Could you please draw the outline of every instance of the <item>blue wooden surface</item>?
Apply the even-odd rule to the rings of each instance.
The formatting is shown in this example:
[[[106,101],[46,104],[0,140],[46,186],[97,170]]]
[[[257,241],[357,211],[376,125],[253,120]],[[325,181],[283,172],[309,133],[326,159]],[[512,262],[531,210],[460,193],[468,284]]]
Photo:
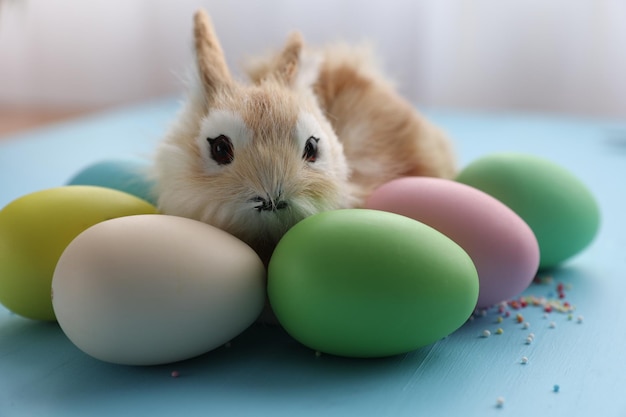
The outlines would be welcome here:
[[[254,326],[227,346],[190,361],[158,367],[129,367],[106,364],[86,356],[71,344],[56,324],[35,322],[14,315],[0,307],[0,416],[169,416],[173,415],[370,416],[526,416],[531,414],[556,416],[626,416],[626,326],[623,319],[626,290],[626,185],[626,124],[528,115],[496,114],[472,114],[440,111],[428,114],[454,137],[461,165],[482,155],[503,150],[523,151],[546,157],[572,170],[596,194],[603,215],[600,234],[588,249],[526,291],[526,295],[554,297],[558,283],[566,285],[566,300],[577,306],[572,318],[554,311],[547,319],[539,306],[519,310],[531,327],[525,331],[512,315],[499,324],[495,309],[466,323],[460,330],[439,342],[406,355],[379,360],[355,360],[316,355],[276,328]],[[28,192],[60,185],[85,165],[105,158],[148,158],[178,106],[174,100],[165,100],[23,134],[0,142],[0,206]],[[536,334],[533,344],[524,343],[529,332]],[[496,407],[497,397],[504,397],[504,407]],[[485,328],[493,333],[489,338],[480,337]],[[176,379],[169,374],[176,369],[181,375]],[[505,333],[494,334],[500,326]],[[519,363],[524,355],[529,363]]]

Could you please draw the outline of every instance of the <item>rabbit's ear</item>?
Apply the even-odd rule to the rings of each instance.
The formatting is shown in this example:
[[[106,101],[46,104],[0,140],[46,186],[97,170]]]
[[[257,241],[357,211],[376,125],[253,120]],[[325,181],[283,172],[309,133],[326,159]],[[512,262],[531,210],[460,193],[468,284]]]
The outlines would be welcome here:
[[[200,9],[195,13],[194,20],[194,37],[197,65],[200,79],[209,100],[216,92],[226,87],[232,83],[232,78],[228,69],[222,49],[215,33],[210,19],[208,15],[204,10]]]
[[[289,86],[293,86],[297,83],[300,67],[303,44],[302,36],[298,32],[294,32],[289,37],[285,46],[279,55],[274,74],[277,79]]]
[[[291,88],[309,90],[317,82],[322,58],[320,54],[304,48],[304,42],[300,33],[294,32],[289,37],[284,48],[278,56],[276,63],[273,69],[273,76],[286,85]]]

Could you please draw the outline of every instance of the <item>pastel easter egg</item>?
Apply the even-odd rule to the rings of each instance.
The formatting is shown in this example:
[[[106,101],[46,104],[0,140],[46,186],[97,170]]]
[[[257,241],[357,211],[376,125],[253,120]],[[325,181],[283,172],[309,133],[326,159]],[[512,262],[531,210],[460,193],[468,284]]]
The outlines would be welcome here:
[[[600,220],[600,212],[597,202],[590,191],[579,179],[566,169],[546,159],[531,155],[512,153],[499,153],[486,156],[475,161],[462,170],[457,180],[486,192],[504,203],[526,221],[536,236],[540,250],[540,268],[548,268],[556,266],[579,253],[592,242],[599,228]]]
[[[154,189],[154,180],[149,176],[149,164],[133,160],[103,160],[87,166],[77,173],[68,181],[68,185],[91,185],[111,188],[131,194],[143,199],[155,205],[157,200]]]
[[[466,252],[450,239],[430,227],[406,217],[374,210],[351,209],[325,212],[304,219],[289,230],[278,244],[270,261],[268,275],[268,293],[271,306],[279,321],[291,336],[312,349],[331,354],[352,357],[380,357],[404,353],[432,343],[454,331],[463,324],[473,311],[478,294],[478,279],[475,267]]]
[[[374,191],[366,201],[365,207],[401,214],[429,225],[447,236],[460,245],[471,257],[477,269],[480,282],[480,290],[477,303],[478,307],[487,307],[516,296],[529,286],[536,274],[539,261],[539,249],[532,231],[524,221],[504,204],[480,190],[449,180],[425,177],[406,177],[391,181]]]
[[[131,215],[156,213],[156,208],[147,202],[124,192],[100,187],[86,186],[66,186],[34,192],[19,198],[10,203],[0,211],[0,303],[15,313],[29,318],[41,320],[55,320],[50,294],[51,284],[54,269],[61,254],[74,237],[90,226],[108,219]]]
[[[54,310],[61,328],[72,342],[87,354],[104,361],[129,365],[154,365],[184,360],[207,352],[231,340],[253,323],[263,308],[266,297],[265,268],[258,256],[249,246],[225,232],[206,224],[185,218],[162,215],[142,215],[115,219],[100,223],[84,231],[70,243],[59,259],[52,282]]]

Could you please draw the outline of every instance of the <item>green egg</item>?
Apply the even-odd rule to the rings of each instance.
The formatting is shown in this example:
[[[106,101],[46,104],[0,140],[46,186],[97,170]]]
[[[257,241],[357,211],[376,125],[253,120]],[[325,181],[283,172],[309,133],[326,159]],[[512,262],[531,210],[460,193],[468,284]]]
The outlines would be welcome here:
[[[500,200],[519,215],[532,229],[537,239],[540,251],[540,268],[548,268],[556,266],[580,252],[591,243],[599,228],[600,212],[595,199],[587,187],[568,170],[548,160],[530,155],[514,153],[499,153],[480,158],[466,167],[457,177],[457,181],[477,188]]]
[[[450,334],[462,325],[474,310],[478,295],[478,275],[468,254],[451,240],[434,229],[419,222],[400,215],[374,210],[351,209],[325,212],[307,218],[290,229],[279,243],[270,261],[268,275],[268,292],[270,303],[279,321],[290,335],[309,348],[331,354],[350,357],[381,357],[405,353],[434,342]]]
[[[0,210],[0,302],[7,308],[17,314],[33,319],[50,321],[55,320],[51,297],[51,282],[56,264],[67,245],[84,230],[95,224],[108,219],[137,214],[156,214],[156,208],[142,199],[120,191],[106,188],[90,186],[65,186],[35,192],[16,199]]]

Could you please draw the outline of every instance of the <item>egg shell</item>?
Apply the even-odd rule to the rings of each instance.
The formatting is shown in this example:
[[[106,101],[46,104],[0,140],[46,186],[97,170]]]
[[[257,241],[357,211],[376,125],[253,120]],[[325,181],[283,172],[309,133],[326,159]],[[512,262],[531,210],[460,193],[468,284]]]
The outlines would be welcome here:
[[[477,269],[480,283],[480,290],[477,305],[481,307],[488,307],[517,295],[529,286],[536,274],[539,261],[539,249],[533,233],[526,223],[510,209],[502,203],[480,190],[446,179],[422,177],[405,177],[390,182],[375,190],[366,201],[365,207],[397,213],[422,222],[436,229],[456,242],[470,255]]]
[[[0,302],[14,313],[33,319],[53,321],[55,317],[50,297],[50,287],[54,269],[58,259],[67,245],[81,232],[92,225],[111,218],[140,214],[156,213],[158,209],[145,201],[129,194],[107,188],[87,186],[65,186],[35,192],[21,197],[8,204],[0,212]]]
[[[258,256],[249,246],[224,231],[194,220],[166,215],[143,215],[116,219],[100,223],[86,230],[70,243],[58,262],[52,283],[54,309],[60,326],[71,341],[84,352],[102,361],[130,365],[154,365],[179,361],[205,353],[227,342],[245,330],[260,314],[266,299],[265,268]]]
[[[497,153],[480,158],[463,169],[458,176],[458,181],[482,190],[503,202],[527,222],[536,236],[540,250],[540,268],[555,267],[580,252],[592,242],[599,228],[600,220],[600,210],[592,194],[586,186],[568,170],[546,159],[532,155],[516,153]]]
[[[157,200],[154,189],[156,184],[149,174],[149,165],[143,162],[132,160],[103,160],[87,166],[77,173],[68,181],[68,185],[89,185],[106,187],[129,193],[156,205]]]
[[[268,293],[271,306],[279,321],[290,335],[311,349],[331,354],[350,357],[380,357],[404,353],[432,343],[451,333],[463,324],[473,311],[478,296],[478,279],[474,265],[465,251],[447,237],[428,226],[403,216],[374,210],[350,209],[325,212],[304,219],[289,230],[279,242],[270,261],[268,275]]]

